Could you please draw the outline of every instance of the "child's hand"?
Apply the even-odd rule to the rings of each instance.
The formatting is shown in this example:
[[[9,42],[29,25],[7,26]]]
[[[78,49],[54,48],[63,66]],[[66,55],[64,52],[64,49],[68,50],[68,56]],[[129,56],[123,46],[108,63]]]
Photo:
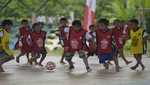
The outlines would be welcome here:
[[[23,35],[22,38],[28,38],[28,35]]]

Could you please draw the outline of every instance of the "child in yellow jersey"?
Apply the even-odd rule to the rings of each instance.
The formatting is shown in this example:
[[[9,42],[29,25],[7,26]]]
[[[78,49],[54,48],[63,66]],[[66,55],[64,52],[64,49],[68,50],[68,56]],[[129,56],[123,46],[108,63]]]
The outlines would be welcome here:
[[[136,65],[130,68],[131,70],[135,70],[140,64],[141,66],[143,71],[145,68],[145,67],[142,62],[142,54],[144,54],[144,48],[146,41],[147,34],[144,29],[143,29],[139,27],[138,26],[138,20],[137,19],[133,19],[129,21],[131,26],[130,35],[129,34],[131,41],[131,52],[134,56],[134,58],[135,58],[137,62]]]
[[[13,59],[14,59],[14,57],[12,51],[9,50],[9,34],[6,32],[11,29],[12,23],[13,25],[12,21],[8,20],[4,20],[2,23],[2,29],[0,29],[0,72],[5,72],[3,69],[2,65],[7,62]]]

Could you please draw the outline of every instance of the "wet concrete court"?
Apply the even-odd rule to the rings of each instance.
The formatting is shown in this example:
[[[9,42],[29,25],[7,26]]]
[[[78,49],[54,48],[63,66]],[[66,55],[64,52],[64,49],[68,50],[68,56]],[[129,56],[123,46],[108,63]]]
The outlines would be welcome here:
[[[122,68],[120,72],[115,72],[115,68],[114,65],[110,66],[110,70],[105,70],[103,66],[98,63],[98,61],[97,57],[90,57],[89,60],[90,65],[93,70],[94,71],[87,73],[84,65],[81,58],[80,60],[78,57],[74,57],[73,60],[75,63],[75,67],[74,71],[70,72],[66,69],[68,69],[68,64],[63,64],[65,65],[60,64],[59,61],[60,57],[47,57],[43,63],[44,64],[49,61],[53,61],[56,63],[56,67],[55,70],[51,71],[47,71],[44,67],[35,66],[31,66],[27,64],[26,63],[26,58],[21,57],[20,61],[21,63],[19,64],[14,61],[12,61],[4,65],[5,73],[0,73],[0,85],[150,85],[150,58],[145,57],[144,56],[143,61],[146,67],[144,71],[141,71],[141,68],[137,68],[137,70],[130,70],[130,67],[134,65],[136,63],[134,62],[127,66],[127,64],[126,66],[122,60],[123,59],[119,59],[120,63],[120,65]],[[126,58],[129,60],[135,60],[132,58]]]

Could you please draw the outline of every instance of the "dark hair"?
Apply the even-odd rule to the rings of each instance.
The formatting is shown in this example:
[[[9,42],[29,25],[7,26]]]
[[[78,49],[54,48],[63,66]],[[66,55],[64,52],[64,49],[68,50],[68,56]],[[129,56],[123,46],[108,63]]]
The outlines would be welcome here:
[[[67,19],[65,18],[61,18],[60,21],[67,21]]]
[[[114,26],[116,22],[122,22],[118,19],[114,20],[114,24],[113,22]]]
[[[109,20],[105,19],[101,19],[98,21],[98,23],[102,23],[107,26],[109,25]]]
[[[74,20],[72,23],[72,25],[77,25],[78,27],[82,27],[81,21],[77,20]]]
[[[39,26],[41,25],[39,23],[35,23],[32,25],[32,29],[34,29],[36,25],[40,25]]]
[[[128,22],[132,22],[137,25],[139,24],[139,23],[137,19],[133,19]]]
[[[92,25],[89,26],[89,28],[94,27],[96,26],[92,24]]]
[[[3,20],[2,23],[2,27],[6,26],[7,25],[13,25],[13,22],[11,20],[7,19],[8,20]]]
[[[23,22],[28,22],[28,20],[24,19],[21,21],[21,25]]]

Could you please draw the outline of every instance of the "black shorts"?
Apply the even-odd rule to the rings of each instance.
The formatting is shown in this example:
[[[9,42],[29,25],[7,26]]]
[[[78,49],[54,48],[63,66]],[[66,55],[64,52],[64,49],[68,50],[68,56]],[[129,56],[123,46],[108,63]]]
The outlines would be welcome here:
[[[94,53],[96,56],[96,52],[89,52],[88,51],[87,56],[94,56]]]

